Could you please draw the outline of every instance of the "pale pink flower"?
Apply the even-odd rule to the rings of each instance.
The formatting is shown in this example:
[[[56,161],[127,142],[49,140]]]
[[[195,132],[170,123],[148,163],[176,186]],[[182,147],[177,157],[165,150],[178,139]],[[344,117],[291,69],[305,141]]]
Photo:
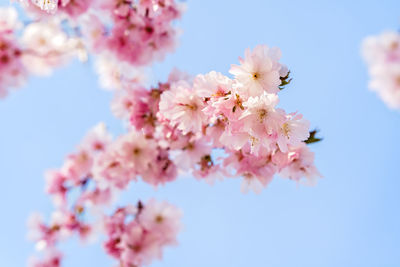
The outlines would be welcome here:
[[[58,7],[59,11],[66,13],[70,18],[75,18],[85,13],[89,8],[93,1],[94,0],[78,0],[80,1],[74,0],[59,0],[59,2]]]
[[[138,266],[149,265],[154,259],[161,259],[164,246],[169,245],[173,245],[177,243],[176,238],[181,227],[180,223],[181,211],[170,205],[164,202],[157,202],[151,199],[147,204],[138,206],[138,216],[132,221],[126,224],[121,223],[124,219],[117,224],[118,228],[113,231],[109,232],[113,238],[107,243],[109,251],[115,255],[121,254],[119,258],[124,266]],[[121,233],[120,237],[117,233]]]
[[[37,250],[42,250],[50,248],[54,246],[58,242],[66,238],[71,235],[71,230],[64,227],[67,220],[67,215],[60,211],[56,211],[52,213],[51,221],[48,225],[44,222],[43,217],[39,214],[32,214],[28,220],[28,238],[34,241],[36,245]]]
[[[249,140],[251,144],[253,153],[258,153],[259,149],[263,147],[268,149],[275,144],[276,134],[285,121],[286,117],[283,111],[275,108],[279,101],[277,96],[273,94],[264,94],[257,97],[251,97],[242,105],[246,108],[239,120],[243,123],[242,131],[247,132],[250,136]]]
[[[177,167],[173,161],[169,157],[168,150],[159,148],[158,150],[158,154],[154,162],[150,162],[149,167],[146,171],[141,173],[142,179],[146,182],[156,187],[161,184],[162,185],[167,182],[171,182],[176,180],[178,174]]]
[[[89,150],[84,149],[80,149],[75,153],[68,156],[61,169],[61,173],[65,176],[76,185],[78,185],[90,175],[90,172],[93,165],[93,157]]]
[[[19,0],[19,2],[28,16],[33,18],[36,19],[46,19],[52,17],[50,16],[54,16],[58,8],[58,0]]]
[[[394,32],[388,31],[376,36],[370,36],[366,38],[363,42],[362,47],[362,53],[364,58],[368,64],[372,66],[378,63],[382,63],[399,62],[400,60],[400,35],[398,32]]]
[[[133,110],[137,108],[135,105],[138,101],[138,99],[142,98],[146,94],[145,90],[146,89],[142,90],[129,87],[122,90],[117,91],[115,94],[113,99],[111,103],[111,111],[113,112],[114,116],[120,119],[127,120],[128,120],[133,112]]]
[[[67,62],[71,56],[71,48],[68,43],[69,39],[65,32],[61,29],[58,21],[56,19],[44,22],[34,22],[25,27],[21,40],[26,49],[25,53],[23,55],[23,60],[24,64],[29,71],[37,75],[50,75],[53,69]]]
[[[241,65],[232,65],[230,71],[243,86],[239,91],[246,93],[250,96],[259,96],[265,92],[272,93],[277,93],[279,90],[279,86],[281,83],[280,77],[286,76],[287,70],[279,61],[281,56],[281,52],[279,48],[270,48],[265,45],[257,45],[252,52],[249,48],[245,52],[245,59],[239,58]]]
[[[202,180],[206,181],[210,185],[214,184],[216,180],[221,180],[229,174],[223,170],[220,165],[215,163],[212,159],[211,155],[204,155],[197,164],[194,169],[193,172],[194,177],[200,180]]]
[[[82,33],[84,42],[92,51],[92,52],[96,53],[100,52],[105,43],[106,39],[106,25],[100,20],[99,15],[92,13],[88,13],[83,15],[78,18],[78,22],[81,26],[80,29]],[[103,57],[103,55],[99,55],[99,57]],[[104,61],[103,64],[107,64]],[[95,64],[100,64],[99,62]]]
[[[156,144],[153,139],[146,139],[140,132],[132,131],[127,134],[119,137],[116,141],[115,148],[118,152],[119,156],[121,157],[121,161],[124,166],[133,170],[134,172],[139,173],[143,172],[147,170],[149,166],[149,164],[155,160],[157,155]]]
[[[307,179],[306,182],[311,185],[315,184],[317,179],[322,177],[322,176],[317,169],[314,164],[314,152],[310,151],[307,145],[304,143],[297,147],[291,147],[289,150],[289,157],[292,159],[288,166],[284,168],[280,171],[279,175],[284,178],[288,178],[295,181],[300,181],[304,177]]]
[[[220,73],[212,71],[207,74],[203,75],[197,75],[195,79],[194,78],[193,89],[199,97],[215,98],[226,97],[232,89],[232,85],[233,81]]]
[[[189,132],[201,132],[203,125],[206,121],[206,117],[202,110],[205,105],[203,99],[192,90],[187,82],[182,81],[182,82],[172,84],[171,89],[162,93],[159,105],[159,116],[163,120],[168,120],[172,126],[175,126],[185,134]]]
[[[21,23],[18,19],[18,15],[17,10],[13,7],[1,7],[0,10],[0,34],[5,33],[9,33],[14,31],[20,27]]]
[[[288,145],[294,146],[298,146],[304,141],[308,139],[309,135],[309,128],[310,124],[309,121],[305,120],[301,114],[292,113],[286,116],[286,120],[278,130],[278,136],[277,143],[279,147],[282,152],[288,152]]]
[[[51,249],[45,254],[44,258],[40,259],[35,257],[30,259],[28,263],[28,266],[31,267],[60,267],[63,255],[59,252],[53,249]]]
[[[99,81],[102,88],[110,90],[120,89],[125,87],[129,84],[145,84],[148,78],[147,71],[143,68],[133,66],[128,63],[116,58],[111,52],[102,52],[96,59],[95,65],[95,69],[99,76]]]
[[[181,229],[181,225],[180,221],[182,216],[182,212],[174,206],[166,202],[159,202],[151,198],[146,204],[142,212],[139,214],[138,219],[140,223],[147,231],[154,232],[158,235],[162,242],[166,242],[171,244],[175,243],[176,237],[178,233]]]
[[[95,190],[89,191],[87,190],[83,192],[77,201],[77,205],[85,206],[90,207],[96,207],[108,205],[113,201],[114,193],[113,195],[113,190],[110,188],[103,189],[97,188],[93,189]]]
[[[93,179],[95,180],[102,189],[107,189],[110,185],[120,189],[124,189],[128,185],[131,180],[135,179],[136,174],[130,167],[125,165],[121,157],[116,152],[111,150],[98,156],[95,161],[92,170]]]
[[[123,265],[130,266],[137,266],[148,265],[155,259],[160,259],[162,254],[160,244],[158,243],[157,236],[153,236],[152,232],[148,232],[139,224],[135,221],[134,221],[127,225],[126,230],[122,236],[122,251],[120,259]]]
[[[366,62],[368,65],[369,73],[371,77],[369,84],[370,89],[377,92],[383,101],[391,108],[396,109],[400,109],[400,34],[396,32],[386,32],[376,36],[370,36],[365,39],[362,46],[362,53]]]
[[[381,98],[390,108],[395,109],[400,109],[400,60],[396,63],[388,63],[379,65],[375,67],[371,70],[371,80],[369,84],[370,89],[377,92]]]
[[[51,195],[52,195],[54,203],[58,206],[64,205],[67,203],[66,194],[68,192],[67,181],[68,181],[67,177],[57,170],[50,170],[45,173],[46,185],[46,192]]]
[[[104,229],[108,239],[104,244],[104,248],[109,255],[117,259],[120,259],[123,248],[122,240],[121,239],[126,229],[126,222],[127,216],[137,216],[138,209],[129,205],[124,207],[119,208],[110,216],[104,216],[103,221],[104,225]]]
[[[184,170],[188,170],[192,168],[201,161],[201,158],[207,155],[210,155],[212,148],[210,143],[205,139],[201,139],[191,138],[180,150],[176,151],[176,155],[174,161],[180,169]]]
[[[180,70],[176,68],[173,68],[168,77],[167,85],[168,84],[170,84],[184,80],[185,81],[189,83],[193,83],[193,79],[192,75],[191,75],[186,72]]]
[[[186,146],[189,141],[191,140],[192,136],[192,134],[183,134],[182,131],[178,130],[176,126],[172,126],[164,121],[163,124],[159,125],[156,127],[155,136],[154,136],[158,141],[158,143],[162,148],[167,149],[181,149]]]
[[[92,153],[97,153],[106,151],[106,150],[111,143],[112,141],[112,137],[110,133],[108,133],[106,127],[104,123],[99,123],[89,131],[82,141],[79,147],[85,150],[85,149],[91,152]]]
[[[241,190],[243,193],[247,193],[249,189],[253,191],[258,194],[264,188],[272,181],[273,177],[276,172],[276,167],[272,164],[270,164],[270,155],[265,152],[267,151],[260,152],[257,156],[250,153],[250,148],[248,144],[243,150],[235,151],[231,151],[231,153],[228,157],[224,159],[224,166],[231,168],[234,172],[235,176],[241,176],[244,178],[242,182]]]
[[[56,13],[58,8],[59,0],[28,0],[28,5],[31,3],[42,10],[50,14],[54,14]]]
[[[27,78],[27,72],[21,61],[22,51],[19,45],[14,38],[13,34],[4,34],[0,32],[0,98],[5,97],[8,93],[9,88],[17,88],[22,86],[25,82]]]

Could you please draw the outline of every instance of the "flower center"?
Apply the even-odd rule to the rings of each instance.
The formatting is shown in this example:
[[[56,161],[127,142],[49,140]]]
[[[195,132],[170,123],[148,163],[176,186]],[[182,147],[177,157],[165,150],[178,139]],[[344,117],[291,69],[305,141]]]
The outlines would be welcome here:
[[[161,215],[157,215],[155,219],[156,223],[162,223],[164,221],[164,217]]]
[[[139,148],[134,148],[133,150],[133,154],[136,156],[140,154],[141,153],[141,149]]]
[[[390,46],[391,51],[392,50],[396,50],[399,46],[399,43],[395,41],[393,41]]]
[[[397,86],[400,86],[400,75],[397,76],[395,81]]]
[[[198,107],[196,107],[198,106],[194,103],[190,104],[185,104],[185,106],[189,109],[193,111],[196,111]]]
[[[268,113],[266,109],[261,109],[258,111],[258,115],[260,122],[263,122],[266,117],[267,117]]]
[[[289,137],[290,129],[288,124],[286,123],[284,123],[282,127],[282,129],[284,133],[284,134],[288,139]]]

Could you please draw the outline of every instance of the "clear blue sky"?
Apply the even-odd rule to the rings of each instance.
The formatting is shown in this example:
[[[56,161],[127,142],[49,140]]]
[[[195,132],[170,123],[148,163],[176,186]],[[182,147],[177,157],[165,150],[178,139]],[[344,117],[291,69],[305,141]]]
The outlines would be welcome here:
[[[367,72],[359,53],[360,42],[367,35],[400,27],[400,4],[399,0],[385,1],[260,1],[253,0],[239,1],[187,0],[188,10],[180,24],[184,31],[177,52],[155,67],[155,78],[163,79],[174,66],[195,74],[215,70],[228,74],[229,67],[245,49],[263,43],[282,48],[284,61],[290,67],[294,80],[281,95],[281,106],[290,111],[300,111],[317,127],[322,130],[323,142],[312,147],[316,154],[316,163],[324,177],[315,187],[298,187],[295,183],[278,178],[260,195],[242,195],[239,188],[240,180],[227,180],[212,187],[192,179],[182,179],[155,191],[149,186],[141,183],[132,185],[130,191],[123,195],[121,203],[154,197],[167,200],[183,209],[185,229],[179,237],[180,246],[166,250],[163,261],[151,265],[155,267],[202,267],[207,266],[230,267],[295,267],[353,267],[400,266],[400,195],[399,152],[400,112],[391,111],[371,92],[367,91]],[[0,175],[2,184],[0,188],[0,267],[20,267],[25,265],[26,259],[33,252],[33,246],[26,241],[26,219],[33,210],[49,214],[52,208],[49,199],[44,193],[43,170],[60,165],[65,155],[70,152],[89,128],[100,121],[105,121],[114,133],[121,133],[121,124],[109,111],[110,93],[99,89],[91,66],[76,63],[59,70],[49,79],[33,78],[27,86],[0,103]],[[103,254],[99,244],[84,247],[73,241],[64,246],[67,257],[64,267],[113,266],[113,261]],[[7,5],[7,0],[0,0],[1,5]]]

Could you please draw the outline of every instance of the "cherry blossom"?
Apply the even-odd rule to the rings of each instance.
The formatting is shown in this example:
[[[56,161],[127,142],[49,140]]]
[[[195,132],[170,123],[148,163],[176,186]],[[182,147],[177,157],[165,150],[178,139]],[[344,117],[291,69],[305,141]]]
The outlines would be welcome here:
[[[81,1],[71,0],[21,0],[20,2],[27,13],[32,18],[23,24],[18,21],[18,14],[15,8],[0,8],[0,50],[1,54],[0,67],[0,96],[4,97],[11,88],[20,88],[30,74],[45,76],[50,75],[54,69],[67,63],[76,58],[85,63],[91,56],[95,56],[95,68],[99,76],[102,87],[109,89],[121,89],[123,81],[143,84],[147,76],[148,71],[144,69],[153,62],[163,60],[167,53],[172,52],[175,48],[179,31],[172,23],[180,18],[184,10],[184,4],[174,1],[165,0],[131,1],[85,0]],[[17,33],[17,29],[23,32]]]
[[[279,48],[270,48],[265,45],[259,45],[252,51],[248,48],[245,53],[245,58],[239,58],[241,65],[232,65],[230,71],[244,88],[249,96],[255,96],[260,94],[265,91],[269,93],[276,93],[279,91],[279,87],[281,83],[281,77],[285,77],[289,71],[285,66],[278,62],[281,56],[281,52]]]
[[[362,53],[367,64],[368,64],[368,68],[371,79],[369,83],[369,88],[374,91],[377,92],[381,99],[392,109],[400,109],[400,34],[397,32],[385,32],[376,36],[370,36],[365,39],[362,46]]]
[[[15,32],[20,24],[17,17],[17,13],[14,8],[8,7],[10,8],[0,8],[0,98],[5,97],[8,93],[10,88],[17,88],[22,86],[25,82],[27,78],[27,71],[22,61],[22,49],[20,44],[17,39]]]
[[[50,250],[52,251],[47,252],[43,259],[35,258],[31,258],[29,261],[28,266],[31,267],[61,267],[62,255],[59,251],[55,250]]]
[[[242,65],[231,67],[232,78],[214,71],[193,77],[173,69],[167,81],[151,86],[145,85],[129,71],[135,65],[127,59],[123,68],[118,69],[118,54],[102,54],[104,61],[98,67],[99,72],[107,76],[105,86],[115,89],[111,109],[117,118],[122,120],[126,127],[124,132],[114,137],[108,132],[104,123],[98,124],[89,131],[73,152],[67,155],[60,167],[46,172],[46,191],[52,198],[55,209],[48,224],[39,216],[33,217],[29,224],[31,238],[36,242],[36,246],[51,256],[35,262],[35,267],[60,266],[61,254],[53,253],[61,242],[76,235],[85,240],[104,233],[106,239],[103,245],[105,252],[117,261],[120,266],[146,266],[161,258],[165,247],[177,244],[177,237],[181,227],[182,212],[170,204],[153,200],[116,208],[110,213],[106,207],[114,206],[120,192],[127,189],[131,183],[143,182],[157,188],[177,180],[180,174],[190,174],[197,180],[211,184],[226,179],[242,179],[241,191],[245,193],[251,190],[259,194],[277,175],[301,183],[313,185],[321,176],[314,163],[314,154],[307,145],[319,141],[315,131],[310,131],[310,123],[298,112],[289,113],[279,106],[279,92],[290,82],[288,69],[279,62],[280,50],[258,45],[253,52],[247,50]],[[126,18],[131,12],[151,17],[160,15],[153,9],[146,8],[150,1],[142,1],[143,8],[131,9],[131,2],[121,3],[112,15],[114,19]],[[57,51],[57,46],[51,42],[49,51]],[[255,80],[248,75],[255,71],[259,74]],[[67,41],[68,37],[60,34],[60,40]],[[175,12],[170,13],[164,16],[176,17]],[[108,56],[116,61],[107,61]],[[112,1],[109,6],[116,7]]]

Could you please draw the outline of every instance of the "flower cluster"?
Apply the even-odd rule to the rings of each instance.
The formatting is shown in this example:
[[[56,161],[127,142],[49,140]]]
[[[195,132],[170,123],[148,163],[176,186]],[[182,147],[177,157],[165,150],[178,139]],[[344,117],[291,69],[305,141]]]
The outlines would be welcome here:
[[[176,244],[176,237],[181,227],[179,219],[181,216],[181,212],[173,206],[167,203],[151,200],[144,206],[140,201],[137,207],[120,208],[111,216],[105,218],[105,227],[108,238],[105,243],[104,246],[107,253],[120,261],[120,266],[139,266],[148,265],[155,259],[161,259],[163,247]]]
[[[112,215],[108,216],[103,214],[99,222],[102,229],[107,238],[104,244],[104,249],[107,254],[119,261],[120,266],[140,266],[149,265],[153,260],[162,258],[163,251],[163,247],[177,244],[177,236],[181,228],[180,220],[181,216],[181,211],[166,202],[158,202],[152,199],[145,204],[139,201],[137,207],[133,206],[129,206],[118,208]],[[29,223],[30,231],[30,237],[37,243],[37,248],[44,251],[44,258],[40,259],[36,258],[32,258],[29,263],[29,266],[36,267],[61,267],[62,255],[55,246],[60,242],[70,237],[74,234],[78,234],[82,240],[86,240],[89,234],[95,231],[93,225],[84,223],[82,217],[85,208],[81,206],[74,212],[59,211],[54,212],[50,223],[47,225],[39,215],[33,215],[30,219]]]
[[[24,2],[28,12],[41,19],[56,18],[63,19],[79,33],[79,37],[83,40],[87,50],[95,54],[100,54],[105,53],[112,56],[119,61],[126,62],[134,66],[139,66],[146,65],[156,60],[162,60],[166,53],[170,52],[174,49],[178,32],[173,26],[173,22],[181,17],[184,8],[184,4],[179,4],[173,0],[128,0],[124,1],[112,0],[86,0],[82,1],[68,0],[28,0]]]
[[[362,52],[366,62],[367,62],[371,79],[369,83],[370,89],[376,91],[384,102],[391,108],[396,109],[400,109],[400,34],[397,32],[386,32],[376,36],[371,36],[366,38],[363,43]]]
[[[275,174],[299,182],[305,176],[307,183],[313,183],[320,175],[314,164],[314,153],[309,150],[307,144],[316,142],[315,131],[309,133],[309,122],[298,113],[287,113],[278,106],[278,93],[290,81],[288,68],[279,62],[281,51],[263,45],[247,51],[244,59],[240,59],[240,65],[232,65],[230,72],[234,75],[233,79],[214,71],[193,78],[174,69],[165,83],[160,83],[150,90],[121,76],[120,82],[121,90],[117,90],[111,108],[115,116],[127,122],[128,131],[114,139],[108,132],[104,124],[100,123],[87,133],[73,154],[69,154],[60,169],[50,170],[46,173],[46,192],[52,196],[56,209],[49,224],[45,224],[42,219],[35,217],[30,221],[31,235],[39,248],[46,248],[47,256],[42,260],[33,260],[33,267],[59,266],[62,255],[56,250],[56,244],[75,233],[83,240],[96,233],[97,225],[101,224],[107,237],[104,246],[107,253],[118,260],[121,266],[141,266],[150,264],[152,260],[161,258],[163,247],[175,244],[180,225],[180,211],[168,204],[151,200],[144,206],[140,201],[136,207],[129,206],[117,209],[111,216],[104,215],[102,207],[111,204],[118,192],[126,189],[130,183],[139,179],[155,187],[177,180],[179,173],[189,172],[197,179],[212,183],[217,179],[242,177],[242,192],[252,190],[258,193],[271,182]],[[86,210],[100,210],[102,215],[98,221],[91,221]],[[71,205],[71,191],[78,192]]]
[[[144,76],[140,74],[141,68],[157,60],[162,60],[168,52],[172,52],[175,48],[178,31],[172,23],[181,17],[185,6],[177,3],[173,0],[150,0],[142,1],[130,0],[126,1],[90,0],[26,0],[21,2],[26,11],[33,19],[23,24],[17,20],[17,11],[13,8],[0,8],[0,96],[5,96],[10,88],[20,87],[26,79],[29,73],[40,75],[48,75],[56,67],[64,64],[74,57],[82,61],[86,61],[89,55],[95,55],[99,57],[97,65],[101,76],[107,75],[112,78],[100,78],[105,87],[110,87],[116,84],[107,85],[104,80],[119,80],[118,72],[130,72],[133,76],[125,75],[130,81],[138,81],[137,77]],[[138,68],[135,72],[132,67]]]
[[[30,23],[26,27],[22,28],[22,24],[18,19],[17,11],[11,7],[6,8],[0,8],[0,97],[5,97],[11,88],[19,88],[24,84],[30,74],[41,75],[50,75],[53,69],[67,62],[76,55],[78,55],[80,50],[80,41],[76,38],[69,37],[61,28],[61,22],[56,19],[50,19],[45,22],[38,21]]]
[[[57,244],[75,234],[85,241],[96,234],[102,228],[108,239],[104,244],[105,250],[109,255],[119,260],[122,266],[140,266],[147,265],[154,259],[160,259],[164,246],[176,244],[176,238],[180,228],[180,222],[181,212],[167,203],[151,200],[145,205],[140,202],[137,207],[129,206],[117,209],[113,215],[107,217],[104,213],[104,208],[112,204],[119,191],[125,188],[128,182],[136,179],[136,175],[140,175],[149,182],[156,184],[163,182],[155,172],[166,173],[170,176],[162,178],[168,180],[172,173],[166,165],[156,166],[160,162],[167,164],[168,160],[155,146],[143,136],[138,133],[132,132],[113,141],[111,135],[107,132],[104,124],[100,123],[85,136],[75,153],[69,154],[61,168],[46,172],[46,191],[53,199],[56,209],[47,225],[39,215],[32,216],[28,225],[30,229],[29,237],[36,242],[37,249],[46,251],[44,259],[32,259],[30,266],[35,267],[53,267],[60,266],[62,255],[57,249]],[[99,219],[94,221],[87,215],[89,211],[100,213]]]
[[[282,109],[277,107],[279,100],[277,93],[290,81],[287,67],[279,63],[280,50],[276,48],[269,48],[265,45],[256,47],[253,51],[247,50],[244,59],[240,59],[240,65],[233,65],[230,71],[234,76],[234,80],[214,71],[204,75],[197,75],[193,80],[176,72],[172,73],[168,81],[148,90],[142,87],[129,84],[117,92],[111,107],[117,117],[129,121],[132,128],[129,135],[139,138],[136,132],[140,132],[143,146],[139,148],[143,167],[145,161],[153,173],[149,177],[146,170],[142,169],[140,174],[144,180],[154,185],[175,179],[176,171],[189,171],[197,178],[211,182],[224,177],[244,177],[242,191],[250,189],[258,192],[270,182],[275,174],[297,181],[304,177],[313,184],[320,175],[314,165],[314,155],[305,144],[309,137],[309,122],[297,113],[287,113]],[[109,158],[126,160],[126,150],[134,150],[138,145],[132,146],[129,142],[120,140],[134,140],[123,136],[117,143],[123,142],[120,151],[107,153]],[[131,178],[126,177],[124,187]],[[161,170],[154,167],[165,165]]]

